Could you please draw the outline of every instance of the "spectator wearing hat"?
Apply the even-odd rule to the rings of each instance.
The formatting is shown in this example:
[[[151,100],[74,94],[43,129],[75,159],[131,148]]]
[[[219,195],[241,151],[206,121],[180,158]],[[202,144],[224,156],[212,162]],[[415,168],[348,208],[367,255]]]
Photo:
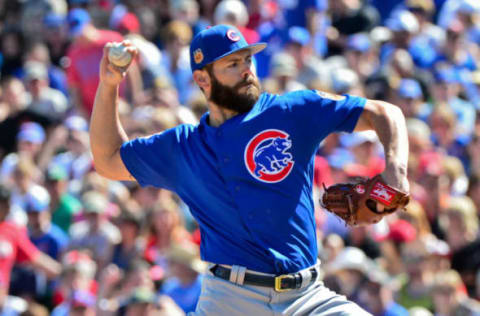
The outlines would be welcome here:
[[[464,285],[458,273],[453,270],[446,270],[435,275],[432,291],[434,300],[434,305],[435,315],[444,315],[448,316],[463,315],[473,316],[480,314],[480,306],[478,302],[467,297]]]
[[[36,41],[30,45],[27,51],[25,58],[24,68],[25,68],[25,64],[31,61],[38,62],[42,64],[47,68],[49,87],[56,90],[60,91],[64,96],[68,98],[68,89],[67,85],[66,76],[64,70],[56,65],[52,64],[50,56],[50,51],[46,43],[42,41]]]
[[[445,31],[440,27],[436,25],[432,22],[436,10],[435,1],[433,0],[405,0],[405,5],[408,10],[415,15],[419,24],[419,32],[418,39],[435,47],[439,47],[445,39]]]
[[[419,25],[416,17],[410,11],[404,10],[399,10],[385,22],[386,27],[392,32],[392,37],[390,41],[383,45],[380,49],[380,54],[379,56],[381,65],[385,65],[392,56],[393,53],[398,49],[410,50],[413,40],[418,33],[419,29]]]
[[[339,94],[347,94],[364,95],[362,83],[360,82],[359,77],[356,72],[350,69],[346,68],[341,68],[334,70],[332,70],[331,75],[331,89],[334,93]]]
[[[52,214],[52,223],[59,227],[65,234],[68,234],[75,215],[79,214],[82,208],[80,201],[74,196],[68,192],[68,176],[66,170],[62,167],[53,163],[47,170],[45,180],[45,185],[51,197],[50,206]]]
[[[381,316],[385,315],[394,316],[408,316],[410,312],[394,300],[394,293],[396,286],[388,274],[377,265],[373,264],[366,273],[367,280],[363,287],[360,288],[359,293],[359,299],[366,309],[375,316]]]
[[[59,146],[65,146],[62,152],[54,156],[51,160],[52,164],[58,165],[65,169],[69,180],[71,180],[69,190],[76,191],[71,187],[75,185],[79,186],[81,180],[92,168],[93,163],[89,153],[88,122],[82,117],[78,115],[73,115],[65,119],[60,132],[57,138],[52,135],[50,141],[53,143],[51,144],[57,151]]]
[[[117,227],[111,223],[109,219],[106,215],[107,207],[109,206],[109,202],[103,194],[95,191],[88,191],[82,195],[82,201],[85,220],[79,222],[72,225],[70,229],[71,242],[68,247],[71,249],[89,249],[92,253],[92,258],[98,263],[99,269],[105,267],[112,254],[113,247],[120,242],[121,235]]]
[[[0,187],[0,241],[2,256],[2,260],[0,260],[0,308],[3,307],[10,284],[10,274],[14,263],[29,263],[36,269],[45,273],[50,278],[58,276],[61,271],[60,265],[54,260],[35,247],[28,238],[26,230],[9,221],[5,221],[10,209],[10,204],[11,192],[3,183]]]
[[[324,79],[323,76],[327,77],[326,72],[327,70],[323,67],[323,63],[313,52],[311,42],[311,34],[306,28],[298,26],[291,26],[286,32],[286,38],[284,41],[284,51],[292,56],[296,62],[297,74],[297,79],[299,82],[307,87],[312,88],[314,84],[323,84]],[[273,58],[270,62],[273,62]]]
[[[174,276],[166,279],[162,286],[160,293],[171,297],[180,308],[186,313],[195,311],[198,300],[200,296],[202,276],[206,269],[206,263],[200,260],[198,245],[190,242],[184,242],[180,243],[172,243],[167,253],[167,257],[169,261],[170,272]]]
[[[60,260],[60,254],[66,249],[68,242],[68,236],[59,228],[51,222],[51,215],[49,206],[50,202],[50,197],[47,190],[42,187],[38,187],[29,191],[27,195],[27,202],[25,208],[28,218],[27,224],[29,237],[32,243],[41,251],[56,260]],[[52,280],[45,283],[45,275],[41,273],[35,273],[29,269],[21,267],[15,267],[14,272],[15,277],[12,279],[11,292],[19,296],[32,296],[40,300],[50,300],[55,284]]]
[[[31,110],[40,114],[50,119],[52,122],[57,121],[63,116],[68,109],[68,101],[64,94],[57,90],[50,87],[49,86],[48,70],[46,65],[37,61],[27,61],[24,66],[25,78],[24,78],[29,100],[29,106]]]
[[[356,72],[362,81],[371,76],[378,67],[378,59],[377,55],[376,48],[367,33],[357,33],[347,37],[346,45],[344,54],[349,68]]]
[[[480,11],[480,6],[477,1],[473,0],[447,0],[441,11],[439,16],[438,23],[442,28],[447,28],[451,21],[457,19],[461,21],[467,31],[466,32],[467,38],[474,43],[478,43],[480,33],[478,23],[476,23],[476,19]]]
[[[38,187],[36,190],[32,190],[28,193],[27,202],[25,209],[28,216],[28,228],[30,239],[35,246],[48,255],[56,260],[60,259],[60,254],[66,249],[68,242],[68,236],[57,226],[51,221],[50,202],[50,196],[47,190],[42,187]]]
[[[290,54],[286,53],[279,53],[273,57],[270,65],[271,69],[271,78],[265,81],[266,90],[272,93],[276,93],[281,94],[285,92],[297,91],[300,90],[305,89],[305,86],[297,81],[296,80],[298,72],[297,65],[294,58]]]
[[[89,117],[92,111],[95,95],[99,80],[98,74],[100,61],[102,54],[104,45],[108,42],[121,42],[124,38],[118,33],[113,31],[98,29],[93,25],[90,15],[85,9],[79,8],[75,8],[68,13],[67,20],[69,28],[69,35],[72,41],[67,53],[69,60],[69,64],[66,70],[68,84],[71,89],[70,92],[72,100],[80,113],[84,114],[85,117]],[[132,94],[134,95],[139,91],[131,90]],[[134,81],[140,78],[130,77]],[[136,71],[128,72],[134,74]],[[137,67],[133,64],[133,68]]]
[[[410,78],[406,78],[401,80],[398,87],[396,91],[396,103],[402,110],[406,118],[418,118],[424,121],[426,121],[433,107],[429,104],[424,102],[424,98],[422,89],[418,81]]]
[[[25,159],[29,159],[33,162],[38,160],[41,155],[44,142],[46,137],[44,129],[40,124],[33,122],[25,122],[20,126],[20,130],[16,136],[17,144],[17,152],[11,153],[4,157],[0,169],[0,174],[4,182],[5,181],[10,181],[13,172],[21,157]]]
[[[325,273],[324,282],[326,283],[327,287],[345,296],[350,300],[354,301],[362,307],[366,307],[360,304],[359,292],[366,280],[367,272],[371,268],[373,263],[372,260],[367,257],[363,251],[355,247],[345,247],[325,269]]]

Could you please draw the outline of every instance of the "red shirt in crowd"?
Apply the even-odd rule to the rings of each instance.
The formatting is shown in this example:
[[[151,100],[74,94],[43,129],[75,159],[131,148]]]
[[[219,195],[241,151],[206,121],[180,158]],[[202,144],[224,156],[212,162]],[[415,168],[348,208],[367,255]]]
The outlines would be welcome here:
[[[34,261],[40,252],[31,242],[28,237],[26,229],[18,226],[14,223],[2,221],[4,222],[0,222],[0,286],[8,286],[10,281],[10,274],[14,263],[30,262]]]
[[[105,30],[98,30],[98,38],[92,43],[85,44],[85,43],[74,42],[69,49],[67,55],[70,61],[70,63],[66,70],[67,76],[67,81],[69,86],[76,87],[81,99],[83,108],[87,114],[91,114],[93,107],[96,92],[99,81],[99,69],[100,63],[103,53],[103,48],[107,42],[120,42],[124,39],[121,34],[113,31]]]

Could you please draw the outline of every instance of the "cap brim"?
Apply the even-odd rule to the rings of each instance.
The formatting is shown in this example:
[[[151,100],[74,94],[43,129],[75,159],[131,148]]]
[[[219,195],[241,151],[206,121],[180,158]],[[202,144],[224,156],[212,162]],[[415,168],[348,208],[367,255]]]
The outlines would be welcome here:
[[[268,43],[261,42],[259,43],[251,44],[240,48],[229,52],[222,55],[214,59],[210,64],[220,59],[237,52],[244,50],[250,50],[252,54],[253,55],[254,55],[266,48],[267,44]]]

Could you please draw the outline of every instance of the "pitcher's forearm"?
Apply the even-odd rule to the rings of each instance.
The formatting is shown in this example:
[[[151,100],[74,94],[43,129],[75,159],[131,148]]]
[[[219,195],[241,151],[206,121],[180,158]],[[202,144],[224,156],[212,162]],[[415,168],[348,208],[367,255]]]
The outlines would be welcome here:
[[[118,111],[118,86],[114,86],[100,83],[98,87],[91,119],[90,134],[90,140],[91,148],[95,164],[97,168],[108,162],[119,149],[124,142],[129,140],[120,122]]]
[[[380,140],[384,147],[387,168],[395,168],[398,172],[405,173],[407,168],[409,151],[408,138],[406,130],[406,126],[404,116],[399,108],[391,105],[385,107],[386,116],[377,116],[375,119],[375,130]]]

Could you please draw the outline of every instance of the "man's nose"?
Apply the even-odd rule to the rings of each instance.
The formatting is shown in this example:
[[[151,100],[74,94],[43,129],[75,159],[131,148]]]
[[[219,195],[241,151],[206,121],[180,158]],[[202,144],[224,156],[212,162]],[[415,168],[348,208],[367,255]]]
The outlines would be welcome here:
[[[242,77],[246,79],[247,78],[250,76],[253,76],[254,74],[251,67],[251,63],[244,62],[246,63],[243,64]]]

